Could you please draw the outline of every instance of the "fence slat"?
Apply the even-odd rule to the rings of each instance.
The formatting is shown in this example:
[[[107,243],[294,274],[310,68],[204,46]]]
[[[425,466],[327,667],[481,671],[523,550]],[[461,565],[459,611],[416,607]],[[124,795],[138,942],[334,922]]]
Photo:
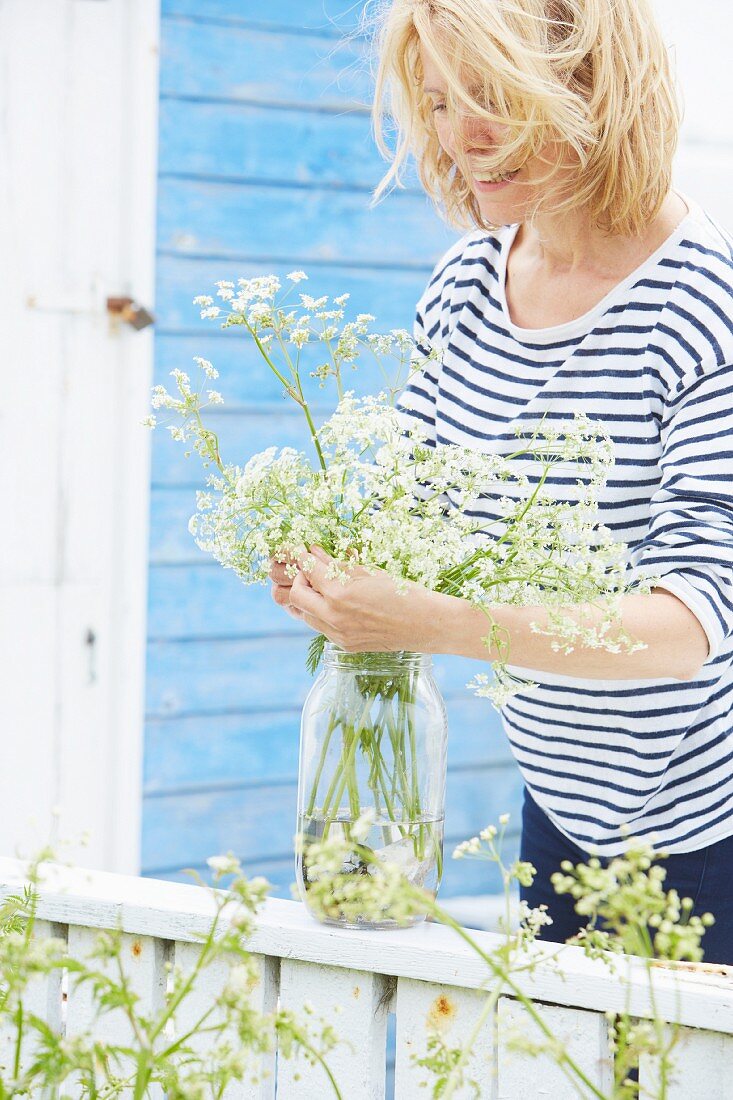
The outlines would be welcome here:
[[[335,967],[315,965],[284,958],[281,962],[280,987],[280,1007],[297,1013],[302,1020],[305,1006],[312,1031],[317,1035],[322,1021],[333,1026],[338,1033],[339,1043],[327,1056],[328,1065],[343,1095],[350,1100],[384,1100],[386,1078],[386,1028],[388,1012],[389,988],[381,975]],[[321,1065],[312,1066],[302,1057],[278,1060],[278,1100],[302,1100],[305,1096],[327,1100],[334,1093]]]
[[[28,1068],[38,1047],[37,1032],[27,1024],[27,1017],[32,1014],[41,1018],[56,1032],[60,1033],[62,1029],[62,971],[58,969],[48,974],[39,974],[29,980],[23,995],[23,1009],[26,1020],[21,1048],[20,1067],[21,1073]],[[10,1079],[15,1060],[17,1037],[17,1028],[11,1025],[0,1027],[0,1073],[6,1081]],[[34,927],[34,938],[41,942],[52,938],[65,939],[67,929],[47,921],[37,920]]]
[[[145,936],[122,934],[121,962],[131,989],[139,998],[137,1011],[148,1014],[159,1012],[164,1004],[167,976],[165,965],[165,942]],[[118,1045],[130,1044],[134,1048],[137,1044],[130,1025],[123,1009],[117,1008],[99,1015],[95,1006],[92,985],[88,983],[78,984],[70,973],[66,1017],[66,1034],[70,1036],[91,1032],[97,1041]],[[100,934],[98,930],[71,925],[68,934],[68,951],[70,958],[85,961],[96,970],[116,978],[117,971],[111,960],[89,958],[95,949]],[[162,1100],[163,1092],[156,1087],[148,1090],[149,1100]]]
[[[190,994],[185,998],[175,1016],[174,1033],[180,1037],[193,1027],[211,1007],[212,1002],[220,995],[230,975],[231,966],[227,959],[218,958],[200,972]],[[245,1082],[231,1084],[223,1095],[225,1100],[275,1100],[275,1049],[273,1040],[272,1050],[260,1056],[250,1055],[251,1079]],[[252,1008],[261,1013],[273,1012],[277,1006],[278,976],[277,960],[260,955],[251,955],[256,975],[256,983],[250,993],[249,1002]],[[184,975],[192,971],[200,956],[201,948],[198,944],[175,943],[174,965],[181,968]],[[205,1054],[209,1045],[217,1040],[204,1033],[199,1033],[188,1040],[186,1045],[199,1054]],[[213,1014],[209,1019],[210,1023],[218,1022]],[[232,1039],[236,1044],[236,1035]]]
[[[733,1036],[683,1027],[677,1029],[677,1038],[670,1055],[671,1068],[665,1094],[667,1100],[730,1100],[733,1096]],[[643,1095],[661,1095],[659,1065],[658,1059],[643,1054],[640,1060],[640,1083]],[[672,1038],[675,1029],[665,1028],[666,1041]]]
[[[397,984],[396,1007],[397,1028],[395,1074],[395,1095],[401,1100],[421,1100],[432,1093],[423,1083],[433,1084],[434,1079],[428,1071],[414,1063],[414,1057],[423,1057],[427,1052],[427,1043],[432,1031],[450,1046],[457,1046],[464,1042],[472,1032],[486,1003],[488,994],[481,991],[461,989],[402,977]],[[494,1043],[494,1015],[492,1012],[479,1031],[465,1070],[466,1080],[474,1081],[480,1090],[479,1095],[487,1100],[495,1096]],[[456,1100],[475,1095],[472,1088],[455,1091]]]
[[[533,1054],[513,1048],[513,1038],[540,1046],[549,1041],[520,1003],[502,996],[498,1006],[498,1087],[497,1100],[539,1100],[546,1097],[552,1100],[577,1100],[578,1095],[591,1095],[572,1083],[549,1052]],[[536,1003],[535,1008],[547,1026],[558,1048],[564,1048],[595,1087],[609,1094],[613,1086],[613,1068],[607,1021],[603,1013]]]

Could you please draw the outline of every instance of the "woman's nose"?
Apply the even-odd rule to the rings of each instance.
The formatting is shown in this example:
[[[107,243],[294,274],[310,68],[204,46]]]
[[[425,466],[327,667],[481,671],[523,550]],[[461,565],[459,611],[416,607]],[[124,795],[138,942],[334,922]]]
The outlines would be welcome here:
[[[454,158],[459,150],[464,155],[474,152],[479,153],[486,153],[495,150],[498,144],[498,134],[495,127],[483,120],[467,114],[454,116],[453,120],[446,120],[445,139],[441,143],[450,156]]]

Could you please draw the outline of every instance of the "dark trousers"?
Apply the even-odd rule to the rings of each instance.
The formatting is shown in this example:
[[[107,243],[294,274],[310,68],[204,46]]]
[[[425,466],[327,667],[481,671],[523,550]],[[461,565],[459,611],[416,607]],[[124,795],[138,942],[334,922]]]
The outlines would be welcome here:
[[[705,962],[733,964],[733,836],[693,852],[671,855],[660,862],[666,870],[665,889],[676,889],[681,897],[691,897],[695,903],[693,912],[698,915],[709,911],[715,918],[715,924],[706,930],[701,943]],[[562,860],[569,860],[574,864],[587,862],[589,854],[564,836],[551,822],[526,789],[522,818],[521,859],[532,863],[538,872],[530,888],[520,888],[520,896],[533,908],[545,903],[554,923],[542,929],[542,938],[555,942],[564,942],[579,931],[586,921],[575,913],[573,900],[567,895],[556,895],[549,878],[559,868]]]

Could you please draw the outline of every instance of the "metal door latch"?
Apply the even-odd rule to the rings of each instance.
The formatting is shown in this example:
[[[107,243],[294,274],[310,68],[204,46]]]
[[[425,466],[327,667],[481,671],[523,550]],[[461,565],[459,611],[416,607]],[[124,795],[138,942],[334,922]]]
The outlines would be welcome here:
[[[106,306],[108,312],[114,319],[118,319],[128,324],[136,330],[141,330],[154,323],[154,316],[146,309],[130,297],[107,297]]]

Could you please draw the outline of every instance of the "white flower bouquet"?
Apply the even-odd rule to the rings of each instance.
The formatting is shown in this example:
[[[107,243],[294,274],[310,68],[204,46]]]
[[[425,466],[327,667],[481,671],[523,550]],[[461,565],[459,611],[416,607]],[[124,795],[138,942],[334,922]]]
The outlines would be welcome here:
[[[296,306],[287,301],[305,274],[292,272],[285,292],[276,276],[217,283],[217,302],[207,295],[195,299],[202,316],[243,328],[307,423],[314,456],[274,445],[237,466],[221,459],[217,436],[204,424],[203,410],[222,401],[221,394],[206,387],[218,374],[209,361],[197,359],[204,383],[196,388],[186,373],[175,370],[176,394],[159,385],[153,392],[153,408],[173,411],[177,422],[169,427],[174,437],[197,452],[209,470],[207,490],[199,493],[190,528],[199,546],[248,583],[267,583],[273,560],[285,564],[294,576],[314,544],[332,556],[331,573],[346,582],[355,566],[384,571],[394,579],[396,599],[410,581],[469,601],[487,615],[486,644],[500,654],[492,676],[477,676],[469,687],[500,705],[521,685],[507,668],[508,647],[492,615],[492,607],[506,603],[543,606],[556,648],[568,650],[578,644],[617,649],[635,646],[621,628],[617,601],[628,589],[624,547],[598,520],[598,495],[613,464],[612,444],[601,428],[580,414],[560,428],[542,421],[507,456],[430,442],[424,425],[394,399],[412,373],[422,370],[427,362],[406,330],[372,333],[370,314],[344,321],[347,296],[315,299],[302,293]],[[325,835],[330,824],[345,817],[340,796],[348,795],[348,819],[355,820],[364,807],[364,796],[354,775],[354,753],[359,752],[369,762],[370,805],[406,823],[422,820],[410,766],[409,683],[384,682],[381,701],[370,695],[359,730],[333,716],[332,735],[341,727],[342,747],[327,789],[340,795],[321,807]],[[358,397],[344,387],[344,372],[365,356],[396,360],[397,383],[374,396]],[[313,373],[322,386],[334,383],[338,400],[333,414],[317,429],[307,393],[301,360],[305,345],[318,345],[323,360]],[[574,489],[561,501],[548,488],[557,467],[573,472]],[[325,639],[317,636],[308,652],[311,670],[318,666]],[[374,702],[381,702],[382,727],[372,719]],[[317,789],[307,801],[311,814],[319,810]],[[602,611],[591,618],[580,613],[579,604]],[[395,725],[390,699],[405,718]],[[380,746],[390,741],[389,766]]]

